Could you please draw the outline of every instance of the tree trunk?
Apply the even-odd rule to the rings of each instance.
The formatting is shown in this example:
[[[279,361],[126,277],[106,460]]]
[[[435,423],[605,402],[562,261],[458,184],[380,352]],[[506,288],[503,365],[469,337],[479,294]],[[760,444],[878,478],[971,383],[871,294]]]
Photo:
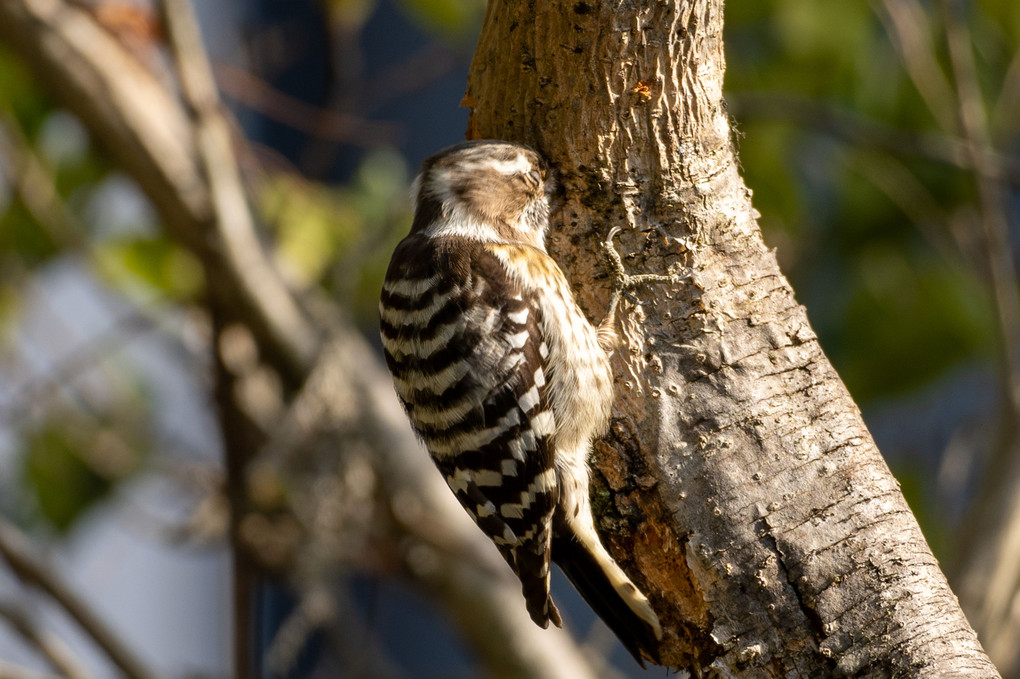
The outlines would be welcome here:
[[[469,137],[507,139],[532,144],[557,167],[565,198],[553,224],[549,247],[574,283],[580,302],[593,320],[599,319],[609,296],[605,268],[592,253],[611,226],[630,226],[620,242],[629,271],[690,273],[688,281],[639,291],[620,311],[621,346],[615,359],[618,393],[613,428],[592,461],[602,484],[596,491],[605,542],[650,597],[665,626],[663,660],[669,665],[715,676],[998,677],[962,613],[855,404],[821,350],[801,305],[762,240],[748,191],[739,174],[722,92],[724,66],[721,0],[577,1],[506,2],[491,0],[464,99],[471,110]]]

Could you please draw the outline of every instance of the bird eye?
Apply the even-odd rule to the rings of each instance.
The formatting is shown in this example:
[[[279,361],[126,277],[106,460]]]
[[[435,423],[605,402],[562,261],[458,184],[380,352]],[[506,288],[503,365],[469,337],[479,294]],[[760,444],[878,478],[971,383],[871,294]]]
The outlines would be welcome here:
[[[528,182],[531,185],[536,188],[541,184],[542,180],[542,176],[538,170],[533,170],[527,174]]]

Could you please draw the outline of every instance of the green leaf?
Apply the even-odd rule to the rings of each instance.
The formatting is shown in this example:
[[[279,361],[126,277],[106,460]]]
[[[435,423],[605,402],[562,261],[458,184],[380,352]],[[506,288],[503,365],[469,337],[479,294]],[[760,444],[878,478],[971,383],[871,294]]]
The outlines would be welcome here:
[[[476,37],[484,17],[485,7],[485,0],[400,0],[399,5],[411,19],[426,29],[448,40],[463,43]]]
[[[833,358],[852,393],[861,401],[905,393],[929,383],[953,366],[977,356],[990,357],[995,346],[993,309],[990,300],[978,281],[966,273],[933,260],[918,263],[894,248],[877,248],[861,258],[856,280],[859,284],[846,310],[840,340],[832,345]]]
[[[120,287],[140,285],[157,290],[169,299],[180,300],[194,299],[203,288],[204,278],[201,266],[192,255],[164,235],[150,237],[126,237],[101,241],[96,247],[96,254],[101,265],[102,272]]]
[[[280,174],[270,178],[259,191],[258,205],[264,217],[277,232],[276,256],[290,279],[301,285],[310,285],[319,281],[337,257],[343,243],[359,237],[364,230],[363,218],[345,192],[309,182],[297,176]]]
[[[8,255],[20,261],[21,265],[30,267],[39,265],[60,254],[59,244],[41,227],[19,199],[14,199],[5,212],[0,213],[0,256]]]
[[[110,493],[116,484],[128,477],[139,467],[143,452],[132,448],[112,429],[93,426],[78,417],[73,416],[60,418],[54,417],[28,432],[24,437],[23,456],[23,475],[26,487],[35,499],[40,516],[59,532],[66,532],[82,514]]]
[[[290,279],[302,285],[322,284],[327,286],[343,305],[360,317],[374,319],[382,277],[395,244],[406,233],[409,224],[408,177],[406,161],[391,149],[377,149],[366,154],[351,183],[345,187],[333,188],[309,182],[299,177],[283,174],[272,176],[260,189],[257,203],[263,217],[277,233],[276,256]]]

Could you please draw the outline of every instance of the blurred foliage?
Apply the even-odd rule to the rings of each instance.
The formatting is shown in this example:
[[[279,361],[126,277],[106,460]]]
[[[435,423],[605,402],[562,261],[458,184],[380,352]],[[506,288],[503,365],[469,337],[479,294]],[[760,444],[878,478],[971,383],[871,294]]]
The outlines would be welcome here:
[[[0,475],[0,509],[24,523],[44,524],[62,533],[142,466],[151,445],[148,397],[122,393],[127,365],[113,365],[101,354],[85,358],[103,369],[82,368],[113,394],[119,404],[111,411],[91,412],[96,392],[80,393],[71,385],[43,392],[45,400],[19,404],[19,393],[29,393],[41,381],[66,379],[17,357],[27,350],[16,328],[45,310],[25,305],[49,265],[70,259],[82,263],[115,296],[135,305],[164,304],[188,305],[200,301],[205,280],[199,263],[157,228],[151,217],[123,206],[138,199],[134,187],[112,168],[73,117],[54,107],[7,51],[0,51],[0,88],[12,94],[0,108],[0,152],[12,150],[0,157],[0,333],[4,337],[0,366],[12,381],[11,389],[0,389],[0,412],[30,414],[8,419],[6,427],[14,446],[12,474]],[[403,157],[386,147],[367,151],[346,184],[332,187],[282,172],[269,175],[257,188],[253,201],[275,237],[275,255],[290,279],[299,286],[320,286],[374,333],[378,290],[394,245],[406,234],[410,220],[408,193],[409,171]],[[375,2],[331,2],[332,20],[357,25],[372,11]],[[20,161],[28,156],[41,167],[41,186],[25,185]],[[451,34],[466,28],[454,26],[463,19],[450,15],[444,19]],[[55,347],[38,347],[39,352],[63,352]],[[82,356],[92,350],[83,344]]]
[[[0,45],[0,91],[8,93],[5,98],[5,104],[11,108],[20,120],[34,122],[37,127],[53,109],[51,99],[47,98],[27,71],[5,46]],[[33,127],[27,127],[29,133],[33,132]]]
[[[117,484],[128,478],[139,469],[147,451],[145,429],[135,404],[123,403],[119,412],[113,413],[102,421],[85,417],[79,412],[54,412],[23,434],[22,476],[24,488],[31,494],[37,517],[59,532],[65,532],[89,509],[114,490]]]
[[[109,283],[123,290],[141,287],[166,299],[184,302],[195,300],[203,290],[204,278],[200,263],[189,253],[163,234],[156,236],[128,236],[104,240],[97,246],[96,255],[102,272]]]
[[[348,184],[336,187],[313,183],[293,174],[271,174],[258,192],[257,203],[264,220],[276,232],[278,260],[290,279],[301,286],[321,285],[336,299],[345,300],[345,309],[367,327],[375,328],[377,316],[377,297],[389,258],[398,241],[406,235],[411,217],[407,195],[409,180],[406,162],[391,149],[379,148],[367,153]]]
[[[324,4],[334,26],[338,26],[347,29],[362,27],[377,6],[376,0],[326,0]]]
[[[23,523],[43,525],[60,533],[68,531],[82,515],[140,469],[150,447],[150,416],[145,385],[136,385],[126,366],[110,364],[107,354],[87,344],[69,356],[57,356],[59,344],[72,337],[56,337],[40,346],[18,332],[19,323],[43,321],[44,327],[60,327],[66,319],[47,319],[50,289],[38,284],[50,265],[69,260],[83,263],[115,290],[125,294],[140,287],[157,290],[159,295],[177,299],[194,297],[202,285],[196,265],[163,235],[138,235],[135,224],[113,239],[103,235],[111,226],[102,210],[91,220],[87,214],[116,172],[91,143],[78,121],[52,105],[21,66],[6,50],[0,50],[0,89],[9,94],[0,108],[0,257],[0,384],[8,382],[0,392],[0,413],[6,438],[14,447],[4,453],[0,509]],[[63,362],[74,366],[73,374],[61,374]],[[23,172],[28,162],[38,167],[34,174]],[[82,373],[90,376],[87,385],[77,383]],[[78,367],[76,360],[88,357],[90,365]]]
[[[0,218],[0,257],[10,266],[20,268],[37,266],[60,254],[63,250],[47,231],[40,229],[22,201],[14,200]]]
[[[892,470],[899,484],[904,497],[911,510],[924,530],[925,537],[933,552],[937,555],[950,553],[956,539],[955,527],[945,520],[945,509],[938,506],[938,501],[930,486],[930,481],[920,466],[915,464],[894,465]]]
[[[425,30],[456,44],[473,44],[476,40],[485,14],[486,0],[399,0],[400,7]]]
[[[779,245],[779,256],[833,361],[859,403],[899,394],[930,384],[951,368],[990,357],[996,348],[994,308],[981,266],[966,266],[966,256],[954,246],[953,224],[965,231],[980,232],[974,176],[970,171],[928,158],[901,156],[868,136],[873,123],[907,141],[926,134],[957,138],[956,121],[955,95],[940,101],[922,96],[906,69],[889,32],[883,2],[769,0],[727,4],[727,93],[737,117],[740,157],[768,242]],[[965,4],[993,141],[1000,148],[1016,148],[1020,120],[1017,54],[1020,47],[1020,5],[1013,0],[990,0]],[[948,58],[940,3],[922,2],[912,6],[920,10],[920,39],[928,42],[948,95],[953,95],[953,71]],[[817,111],[836,111],[838,119],[815,115]]]

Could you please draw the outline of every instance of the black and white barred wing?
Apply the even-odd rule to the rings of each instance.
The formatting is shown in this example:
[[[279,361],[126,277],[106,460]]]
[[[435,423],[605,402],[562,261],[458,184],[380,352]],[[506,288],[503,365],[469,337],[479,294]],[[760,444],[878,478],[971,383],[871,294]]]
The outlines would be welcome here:
[[[440,240],[413,234],[397,247],[383,286],[380,308],[382,340],[396,389],[415,429],[462,505],[491,539],[520,578],[529,613],[538,625],[561,624],[559,613],[548,595],[552,515],[557,501],[556,475],[549,438],[555,428],[543,364],[548,353],[540,333],[540,310],[520,290],[497,259],[474,242],[458,239]]]

